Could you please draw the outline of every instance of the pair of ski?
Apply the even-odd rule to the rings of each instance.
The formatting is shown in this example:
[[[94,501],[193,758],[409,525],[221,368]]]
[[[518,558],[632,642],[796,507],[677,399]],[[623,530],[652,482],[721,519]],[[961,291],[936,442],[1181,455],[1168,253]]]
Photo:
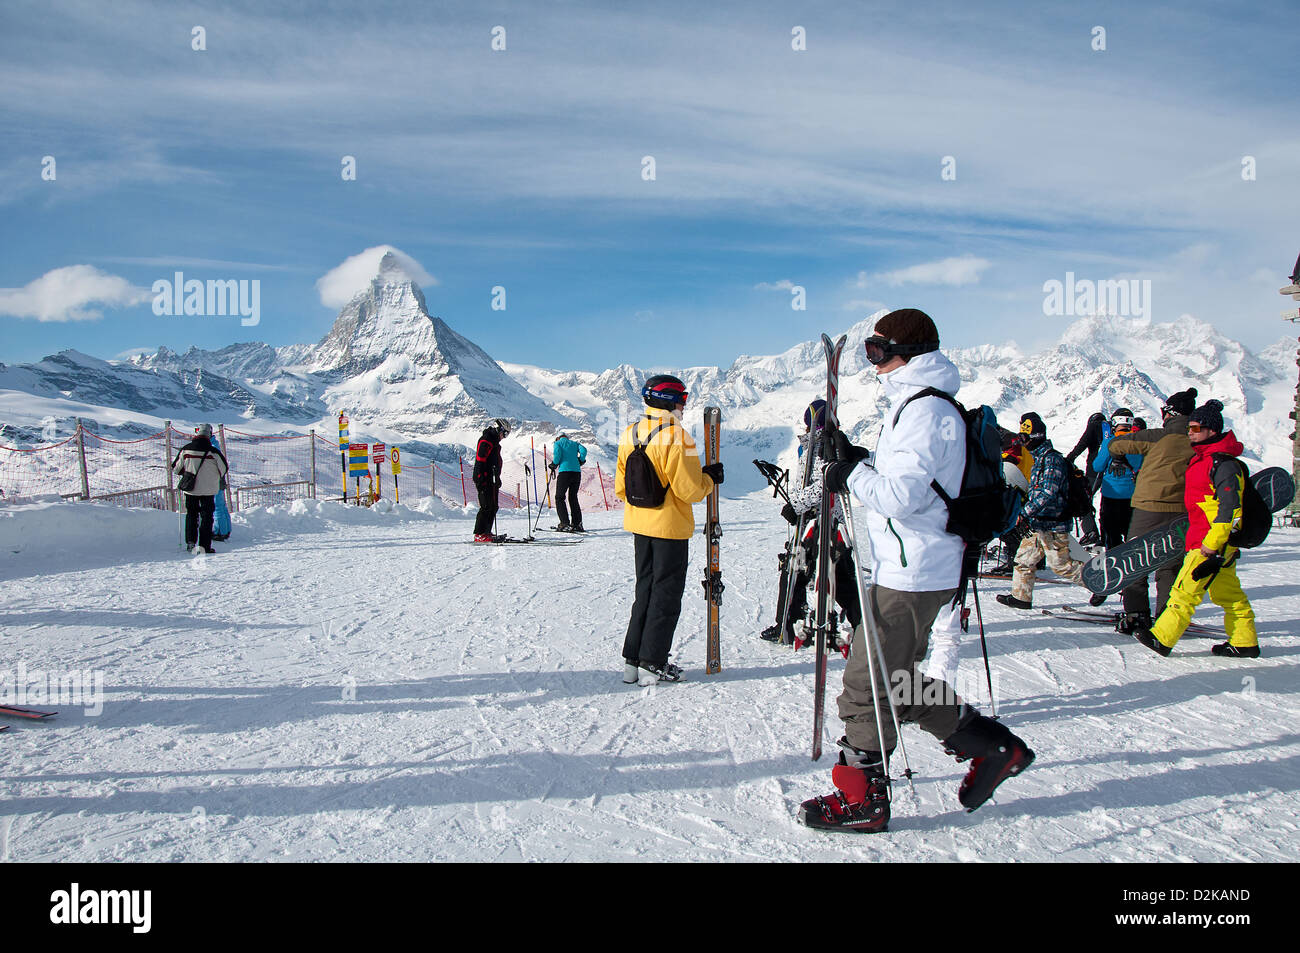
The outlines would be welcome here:
[[[0,705],[0,716],[6,716],[38,721],[54,716],[58,712],[5,705]],[[0,725],[0,732],[8,730],[9,725]]]
[[[1041,614],[1068,621],[1073,621],[1091,624],[1109,626],[1118,630],[1118,624],[1124,614],[1120,612],[1082,609],[1068,605],[1064,605],[1058,608],[1044,608],[1040,610]],[[1221,630],[1197,622],[1190,622],[1185,631],[1190,633],[1215,636],[1225,635]]]

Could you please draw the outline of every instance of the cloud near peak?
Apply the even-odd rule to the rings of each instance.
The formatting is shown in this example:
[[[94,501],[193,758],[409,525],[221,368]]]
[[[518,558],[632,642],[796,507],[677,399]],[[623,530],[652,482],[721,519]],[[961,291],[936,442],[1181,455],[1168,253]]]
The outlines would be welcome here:
[[[382,245],[369,248],[348,258],[317,280],[316,285],[322,304],[332,308],[340,308],[347,304],[356,294],[364,290],[383,268],[388,275],[395,278],[405,277],[423,287],[438,285],[437,279],[428,273],[418,261],[391,245]]]
[[[907,284],[918,284],[958,286],[978,283],[982,272],[991,266],[991,261],[973,256],[959,256],[915,265],[905,268],[870,276],[864,271],[859,273],[857,283],[858,288],[865,288],[874,283],[895,286]]]

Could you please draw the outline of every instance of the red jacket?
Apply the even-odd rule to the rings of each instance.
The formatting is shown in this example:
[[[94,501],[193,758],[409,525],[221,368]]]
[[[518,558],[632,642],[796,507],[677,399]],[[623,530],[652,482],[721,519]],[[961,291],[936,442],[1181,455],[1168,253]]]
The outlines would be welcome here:
[[[1218,469],[1218,486],[1211,484],[1211,467],[1214,454],[1226,454],[1236,458],[1244,449],[1231,430],[1213,441],[1193,446],[1193,457],[1187,468],[1184,499],[1190,522],[1185,541],[1186,550],[1190,551],[1203,545],[1211,549],[1222,550],[1235,521],[1240,519],[1241,497],[1243,476],[1241,467],[1223,466]]]

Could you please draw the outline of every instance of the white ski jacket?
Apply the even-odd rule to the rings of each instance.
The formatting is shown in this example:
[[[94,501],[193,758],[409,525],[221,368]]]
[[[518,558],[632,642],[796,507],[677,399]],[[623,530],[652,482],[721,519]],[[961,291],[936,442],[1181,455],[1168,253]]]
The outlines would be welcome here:
[[[915,356],[907,364],[880,377],[889,401],[874,455],[852,471],[847,483],[855,499],[862,504],[870,541],[873,582],[886,588],[912,592],[940,591],[959,585],[964,546],[962,538],[946,532],[947,506],[930,485],[935,478],[951,497],[958,496],[966,463],[965,424],[952,404],[938,397],[919,398],[904,408],[895,430],[892,420],[906,398],[929,386],[955,395],[961,383],[956,366],[938,351]]]

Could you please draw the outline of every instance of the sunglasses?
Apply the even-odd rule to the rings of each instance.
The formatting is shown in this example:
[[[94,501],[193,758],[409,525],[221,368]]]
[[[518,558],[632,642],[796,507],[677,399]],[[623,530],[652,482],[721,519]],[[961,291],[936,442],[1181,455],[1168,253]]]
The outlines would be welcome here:
[[[1190,423],[1188,426],[1188,432],[1190,433],[1209,432],[1209,428],[1203,426],[1195,423]]]

